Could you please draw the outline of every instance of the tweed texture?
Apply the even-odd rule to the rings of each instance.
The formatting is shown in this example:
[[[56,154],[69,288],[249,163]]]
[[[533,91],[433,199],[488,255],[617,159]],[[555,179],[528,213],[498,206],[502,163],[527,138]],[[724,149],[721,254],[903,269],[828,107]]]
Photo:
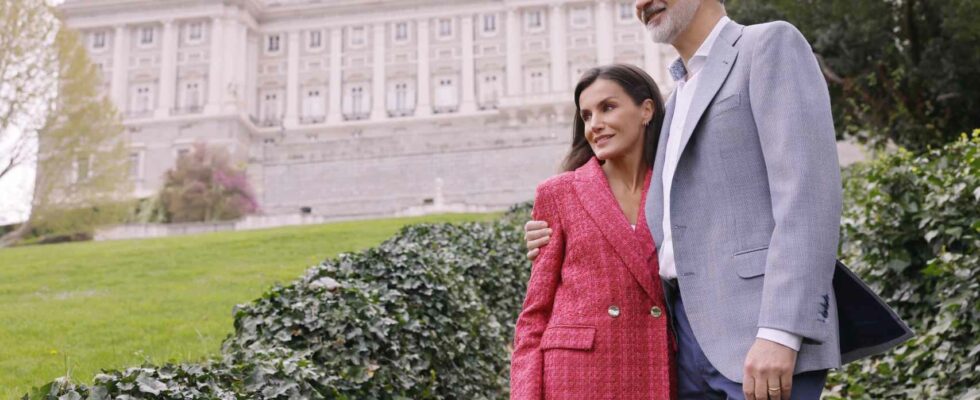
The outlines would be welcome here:
[[[719,35],[702,70],[681,137],[680,157],[672,182],[670,220],[678,282],[694,335],[712,365],[728,379],[741,383],[745,357],[761,326],[800,335],[804,340],[797,359],[796,373],[839,367],[840,357],[836,300],[832,288],[841,213],[841,182],[828,89],[809,45],[799,31],[785,21],[746,26],[729,21]],[[654,169],[655,178],[645,206],[649,226],[658,245],[663,237],[663,155],[674,108],[673,96],[667,101],[667,109]]]
[[[659,277],[655,249],[642,209],[634,232],[616,201],[598,161],[594,158],[581,168],[549,179],[538,186],[533,215],[534,219],[547,221],[553,230],[551,242],[543,248],[533,264],[525,301],[516,325],[511,375],[511,398],[525,400],[556,399],[672,399],[675,390],[672,359],[674,346],[669,330],[669,318]],[[651,173],[647,172],[645,193],[649,185]]]

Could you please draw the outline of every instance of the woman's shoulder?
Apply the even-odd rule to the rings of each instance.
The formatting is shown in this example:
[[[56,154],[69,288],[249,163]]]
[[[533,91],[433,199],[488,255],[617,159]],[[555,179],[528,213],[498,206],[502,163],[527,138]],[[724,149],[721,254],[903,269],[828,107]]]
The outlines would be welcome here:
[[[548,178],[539,184],[536,191],[538,196],[544,195],[547,196],[554,196],[561,193],[565,193],[570,186],[574,178],[574,171],[568,171]]]

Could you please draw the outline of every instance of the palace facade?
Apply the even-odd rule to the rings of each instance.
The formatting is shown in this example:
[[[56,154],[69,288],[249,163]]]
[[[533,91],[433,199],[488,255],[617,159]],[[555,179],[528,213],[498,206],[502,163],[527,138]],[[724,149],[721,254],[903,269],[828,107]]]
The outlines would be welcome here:
[[[103,88],[123,115],[130,149],[130,170],[137,196],[151,196],[161,187],[164,173],[197,141],[224,147],[247,172],[264,213],[335,216],[386,215],[421,207],[500,208],[532,198],[537,183],[556,173],[570,142],[574,85],[583,70],[598,65],[622,61],[644,67],[666,91],[672,87],[665,67],[676,55],[670,47],[653,44],[634,15],[632,0],[174,0],[67,0],[58,7],[66,23],[82,32],[93,62],[102,72]]]

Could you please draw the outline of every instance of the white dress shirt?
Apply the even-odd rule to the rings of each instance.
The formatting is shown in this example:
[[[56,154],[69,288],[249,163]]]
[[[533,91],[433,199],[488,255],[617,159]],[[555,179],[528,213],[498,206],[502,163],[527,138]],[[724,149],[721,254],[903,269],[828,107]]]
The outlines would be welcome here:
[[[699,73],[706,63],[713,45],[723,28],[730,20],[727,16],[723,16],[717,23],[701,45],[685,66],[687,74],[676,78],[675,98],[674,111],[670,121],[670,127],[666,147],[662,181],[664,197],[663,228],[664,235],[658,256],[659,264],[659,273],[663,279],[675,279],[677,275],[673,247],[670,214],[670,195],[674,174],[679,160],[682,135],[687,121],[688,114],[697,86]],[[780,330],[767,328],[759,328],[757,337],[778,343],[798,351],[801,345],[802,340],[800,336]]]

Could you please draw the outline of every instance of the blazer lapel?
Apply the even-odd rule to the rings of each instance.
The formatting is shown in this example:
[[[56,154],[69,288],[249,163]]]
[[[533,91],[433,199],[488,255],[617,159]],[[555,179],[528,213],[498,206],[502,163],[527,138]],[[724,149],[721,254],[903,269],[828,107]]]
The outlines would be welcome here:
[[[711,49],[706,64],[699,74],[696,90],[686,118],[678,155],[683,156],[683,152],[704,112],[715,96],[725,81],[738,55],[738,49],[733,45],[741,35],[743,26],[730,21],[723,29]]]
[[[575,175],[574,186],[577,197],[594,224],[625,265],[633,277],[650,297],[656,299],[661,293],[654,288],[654,282],[647,264],[648,257],[643,256],[646,251],[634,231],[630,228],[627,220],[615,198],[596,158],[592,158],[587,164],[576,170]],[[643,223],[638,219],[637,224]]]
[[[656,153],[651,181],[644,204],[645,214],[647,224],[655,244],[657,247],[662,242],[664,233],[662,228],[664,202],[663,181],[663,172],[666,147],[675,106],[676,90],[669,97],[665,106],[665,113]]]

